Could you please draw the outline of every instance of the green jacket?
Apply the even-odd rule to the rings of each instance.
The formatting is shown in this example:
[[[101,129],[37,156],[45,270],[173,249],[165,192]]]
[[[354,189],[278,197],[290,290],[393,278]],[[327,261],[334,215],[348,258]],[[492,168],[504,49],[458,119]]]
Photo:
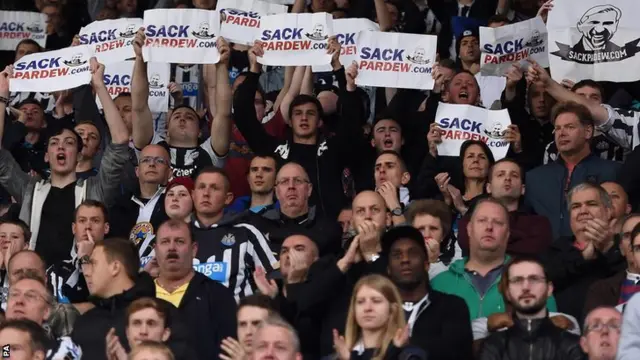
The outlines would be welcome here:
[[[468,256],[452,263],[447,271],[440,274],[430,281],[432,288],[438,291],[458,296],[464,299],[469,309],[471,320],[488,316],[495,313],[506,312],[503,298],[498,289],[501,277],[500,275],[483,296],[481,297],[474,287],[470,277],[465,270],[465,265],[468,260]],[[553,296],[547,300],[547,309],[551,312],[557,312],[557,306]],[[507,255],[505,259],[505,265],[511,258]]]

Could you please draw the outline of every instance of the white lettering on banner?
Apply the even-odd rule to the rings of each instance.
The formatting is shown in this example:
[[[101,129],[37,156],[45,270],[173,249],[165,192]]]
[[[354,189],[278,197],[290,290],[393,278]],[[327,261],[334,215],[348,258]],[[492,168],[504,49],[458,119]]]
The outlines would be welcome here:
[[[261,16],[285,13],[288,11],[286,6],[258,0],[219,0],[217,4],[217,9],[220,13],[221,22],[220,29],[221,36],[230,41],[241,44],[252,45],[258,34]]]
[[[121,18],[123,19],[95,21],[88,25],[80,29],[79,35],[80,43],[90,45],[93,47],[97,59],[104,64],[122,61],[129,59],[135,56],[133,48],[133,40],[137,31],[143,24],[143,20],[139,18]]]
[[[147,63],[147,70],[149,85],[149,96],[148,101],[151,112],[167,112],[170,93],[167,88],[170,78],[170,64],[162,63]],[[107,64],[105,66],[104,82],[111,97],[114,98],[121,93],[130,93],[134,61],[124,61]],[[96,104],[102,110],[102,105],[96,96]]]
[[[326,51],[328,47],[328,39],[333,33],[331,14],[319,13],[307,14],[283,14],[266,16],[262,16],[258,39],[263,43],[264,56],[257,59],[261,64],[275,66],[291,66],[324,65],[330,64],[331,57]]]
[[[216,42],[219,31],[219,13],[215,11],[192,9],[156,9],[144,11],[144,21],[146,40],[143,50],[143,58],[147,61],[163,63],[213,64],[219,62],[219,53],[216,46]]]
[[[53,51],[37,53],[26,55],[14,64],[14,71],[13,76],[10,82],[10,90],[17,92],[49,92],[69,89],[90,83],[91,75],[89,70],[89,59],[93,55],[89,46],[85,45],[78,46]]]
[[[357,37],[358,59],[358,76],[355,81],[357,85],[431,90],[435,84],[431,74],[436,55],[437,36],[365,31],[361,31]]]
[[[549,34],[549,58],[552,77],[558,81],[568,79],[576,82],[585,79],[590,79],[598,81],[629,82],[640,80],[640,72],[627,70],[640,68],[640,24],[637,20],[637,15],[640,10],[640,3],[636,0],[620,0],[605,2],[598,0],[582,0],[578,2],[557,2],[550,13],[547,26]]]
[[[352,19],[339,19],[333,20],[333,29],[336,39],[341,45],[341,52],[340,57],[341,63],[347,66],[353,62],[358,60],[356,41],[357,36],[360,31],[379,31],[379,25],[368,19],[360,18],[354,18]],[[328,72],[332,71],[332,67],[329,65],[319,66],[317,65],[312,67],[312,72]]]
[[[548,52],[548,39],[546,27],[540,16],[532,19],[514,24],[503,26],[498,28],[480,27],[480,41],[482,54],[481,59],[481,72],[483,75],[496,76],[504,76],[513,63],[521,62],[524,66],[524,60],[528,58],[534,60],[543,67],[547,68],[549,63]]]
[[[489,110],[474,106],[453,104],[439,103],[436,115],[436,123],[441,128],[442,134],[442,143],[438,144],[438,154],[441,156],[459,156],[460,148],[463,143],[468,140],[484,141],[491,150],[495,160],[503,159],[507,154],[510,143],[503,139],[507,128],[511,123],[507,110]]]
[[[29,39],[33,40],[44,48],[46,44],[47,34],[46,36],[47,16],[44,14],[35,12],[13,11],[0,11],[0,50],[13,51],[22,40]]]

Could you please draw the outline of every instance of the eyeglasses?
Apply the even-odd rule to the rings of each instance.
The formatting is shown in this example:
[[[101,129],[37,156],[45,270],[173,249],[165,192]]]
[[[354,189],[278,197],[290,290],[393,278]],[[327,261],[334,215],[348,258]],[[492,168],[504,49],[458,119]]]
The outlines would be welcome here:
[[[14,300],[19,298],[24,295],[24,298],[27,302],[32,303],[37,302],[41,298],[44,302],[48,303],[47,299],[45,297],[34,290],[30,290],[23,293],[17,290],[10,290],[8,294],[9,298],[9,300]]]
[[[516,277],[513,277],[508,280],[509,284],[513,285],[520,286],[524,285],[525,281],[533,285],[541,284],[545,282],[546,282],[546,277],[542,276],[534,275],[529,275],[531,276],[524,277],[520,276]]]
[[[613,322],[603,323],[598,321],[593,324],[585,326],[585,334],[589,332],[595,332],[599,333],[603,331],[605,328],[609,331],[615,331],[620,332],[621,330],[621,324],[619,323]]]
[[[165,158],[161,157],[156,157],[146,156],[148,157],[144,157],[139,160],[139,164],[147,164],[154,163],[160,165],[165,165],[167,164],[167,160]]]
[[[277,181],[276,180],[276,185],[281,186],[290,186],[292,182],[295,187],[310,183],[310,181],[309,180],[297,177],[293,177],[295,178],[284,178]]]

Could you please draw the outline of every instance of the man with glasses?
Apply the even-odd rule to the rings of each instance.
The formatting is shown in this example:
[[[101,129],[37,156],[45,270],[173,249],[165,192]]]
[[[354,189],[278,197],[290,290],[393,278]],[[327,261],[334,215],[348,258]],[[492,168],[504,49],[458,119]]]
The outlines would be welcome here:
[[[571,360],[583,360],[583,354],[579,345],[579,337],[554,325],[548,315],[546,304],[553,292],[553,286],[540,262],[532,258],[522,258],[511,261],[506,267],[501,282],[504,297],[512,311],[513,326],[505,331],[499,331],[492,334],[484,341],[479,360],[500,359],[525,359],[548,360],[560,359]]]
[[[313,191],[313,186],[306,171],[299,163],[290,162],[281,167],[276,176],[275,194],[281,208],[274,208],[262,214],[262,219],[253,216],[251,220],[262,232],[266,234],[272,249],[275,253],[279,253],[283,242],[289,235],[297,233],[309,234],[319,249],[321,254],[339,251],[342,231],[337,221],[323,217],[321,211],[315,206],[309,204],[309,200]],[[325,194],[325,196],[332,196],[332,194]]]
[[[615,360],[620,334],[622,319],[621,313],[614,308],[605,306],[596,308],[589,313],[586,318],[582,336],[580,340],[581,349],[587,354],[587,360]]]
[[[126,237],[137,245],[140,258],[150,255],[155,234],[159,225],[168,218],[164,207],[165,187],[171,174],[170,159],[168,151],[160,145],[147,145],[140,154],[136,174],[139,184],[137,192],[123,195],[117,203],[109,209],[111,222],[110,236]]]
[[[640,291],[640,250],[634,251],[632,245],[632,232],[640,222],[640,214],[634,213],[626,216],[621,224],[621,239],[619,248],[626,261],[627,265],[626,269],[622,270],[610,277],[594,282],[589,288],[585,303],[584,314],[587,314],[596,308],[605,306],[612,307],[617,307],[620,311],[627,302],[635,293]],[[640,246],[640,237],[634,241],[634,246]]]

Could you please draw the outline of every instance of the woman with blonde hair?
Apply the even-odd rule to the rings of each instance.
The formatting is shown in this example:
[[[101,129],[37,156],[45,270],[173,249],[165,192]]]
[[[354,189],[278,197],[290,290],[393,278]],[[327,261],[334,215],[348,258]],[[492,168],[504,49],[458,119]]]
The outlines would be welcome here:
[[[387,278],[381,275],[369,275],[360,279],[355,285],[351,299],[347,319],[345,337],[340,336],[334,328],[334,346],[340,360],[393,360],[398,358],[409,337],[409,331],[403,310],[401,297],[395,285]]]
[[[148,341],[143,341],[142,343],[136,346],[128,356],[128,360],[176,360],[172,352],[169,347],[164,344],[158,342]]]

